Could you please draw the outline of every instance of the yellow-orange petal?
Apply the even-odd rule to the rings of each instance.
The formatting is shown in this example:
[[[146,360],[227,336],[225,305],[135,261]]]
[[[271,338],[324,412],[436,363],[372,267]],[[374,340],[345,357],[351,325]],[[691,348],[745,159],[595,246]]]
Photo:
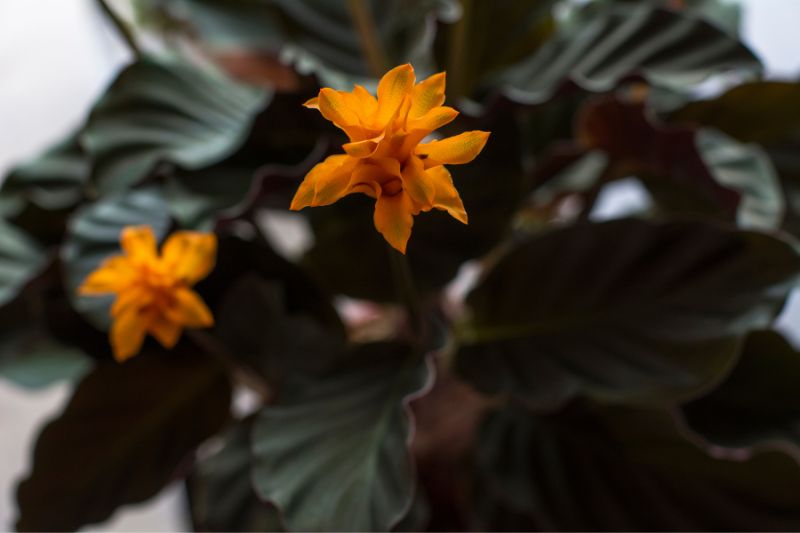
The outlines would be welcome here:
[[[310,109],[315,109],[319,110],[319,106],[318,97],[314,97],[310,99],[303,103],[303,106]]]
[[[433,109],[443,104],[445,100],[445,93],[446,75],[444,71],[433,75],[414,86],[411,93],[412,104],[409,113],[409,118],[414,119],[421,117]]]
[[[389,244],[405,255],[407,243],[410,237],[413,224],[413,213],[414,209],[412,201],[409,195],[402,191],[391,196],[384,194],[380,194],[376,202],[374,214],[374,223],[376,228],[384,237]]]
[[[434,196],[434,188],[425,170],[424,165],[419,158],[412,156],[406,163],[402,171],[402,175],[403,187],[415,202],[419,204],[424,208],[431,206]]]
[[[382,78],[379,83],[377,92],[378,96],[378,104],[376,120],[376,124],[382,128],[389,124],[396,116],[398,111],[406,98],[410,93],[415,81],[415,76],[413,68],[410,64],[405,64],[394,68],[385,74]]]
[[[482,131],[469,131],[455,136],[417,146],[415,153],[426,158],[426,167],[432,167],[441,164],[462,164],[470,162],[478,155],[485,145],[490,134]]]
[[[376,113],[378,106],[378,102],[376,98],[366,90],[363,86],[356,84],[352,93],[356,103],[359,107],[359,110],[362,117],[371,117]]]
[[[454,218],[465,224],[468,224],[468,217],[458,192],[454,186],[450,172],[443,166],[438,166],[426,170],[425,174],[434,189],[432,204],[435,208],[446,211]]]
[[[147,330],[161,345],[168,349],[173,348],[177,343],[183,330],[183,325],[171,321],[160,315],[153,318],[148,325]]]
[[[153,303],[155,297],[155,293],[147,287],[135,284],[119,292],[110,310],[111,316],[115,318],[133,309],[140,310]]]
[[[82,295],[99,295],[119,292],[130,285],[134,275],[134,271],[131,266],[129,259],[124,256],[119,255],[107,258],[96,270],[89,274],[78,289],[78,293]]]
[[[214,324],[213,315],[206,305],[197,293],[192,290],[187,288],[179,287],[173,293],[174,301],[173,305],[164,310],[164,317],[168,320],[186,327],[195,328],[208,327]]]
[[[179,231],[172,234],[162,246],[162,263],[173,276],[191,285],[206,277],[216,264],[217,238],[213,233],[208,233],[189,231]]]
[[[150,226],[129,226],[122,229],[120,240],[121,246],[127,257],[134,261],[150,261],[156,258],[157,254],[157,245],[156,238]]]
[[[110,332],[110,339],[114,356],[117,361],[122,362],[130,358],[139,353],[145,337],[146,329],[145,318],[135,309],[130,309],[126,312],[121,314],[113,321]]]
[[[351,176],[359,160],[348,155],[334,155],[328,157],[322,162],[317,164],[307,175],[295,195],[290,206],[290,210],[299,210],[308,206],[318,206],[331,204],[346,195]]]
[[[382,135],[376,140],[366,140],[344,144],[342,147],[347,154],[355,158],[364,158],[372,156],[376,151],[379,145],[379,141],[384,136]]]
[[[361,127],[357,109],[352,104],[352,100],[348,94],[328,88],[324,88],[320,90],[317,102],[318,108],[324,117],[349,134],[355,129],[360,129]]]
[[[423,136],[418,138],[421,140],[424,136],[437,129],[451,122],[458,116],[459,112],[450,107],[445,106],[441,106],[432,109],[423,115],[415,119],[410,118],[407,122],[407,130],[411,131],[420,130],[425,132]]]

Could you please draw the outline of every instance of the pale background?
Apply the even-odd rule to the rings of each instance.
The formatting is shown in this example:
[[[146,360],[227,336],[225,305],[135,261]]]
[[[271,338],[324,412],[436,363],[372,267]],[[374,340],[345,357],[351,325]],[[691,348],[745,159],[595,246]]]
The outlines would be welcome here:
[[[13,164],[32,156],[76,127],[85,116],[90,104],[128,57],[125,49],[96,10],[93,0],[0,0],[0,145],[0,177]],[[58,412],[69,394],[68,386],[58,386],[31,394],[0,380],[0,531],[12,529],[15,512],[13,500],[15,485],[28,468],[32,446],[39,427]],[[743,0],[746,10],[744,31],[747,41],[765,61],[771,76],[797,79],[800,75],[800,38],[797,34],[800,21],[800,0]],[[171,487],[150,503],[127,507],[116,514],[111,521],[91,530],[140,531],[174,531],[187,529],[183,519],[183,496],[177,487]],[[603,199],[597,214],[617,211],[640,201],[635,189],[623,188]],[[800,305],[790,305],[782,321],[782,328],[796,340],[800,315]]]

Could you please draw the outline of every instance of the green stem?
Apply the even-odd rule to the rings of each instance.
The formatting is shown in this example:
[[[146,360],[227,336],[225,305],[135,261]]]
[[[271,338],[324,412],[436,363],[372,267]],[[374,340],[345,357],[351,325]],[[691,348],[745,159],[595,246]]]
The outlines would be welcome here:
[[[404,306],[408,315],[409,321],[417,343],[421,343],[422,341],[424,327],[422,315],[420,299],[414,283],[407,257],[390,246],[388,246],[388,252],[390,257],[393,279],[399,302]]]
[[[125,42],[128,47],[136,58],[141,58],[142,54],[141,50],[133,34],[130,29],[114,10],[107,4],[107,0],[97,0],[97,3],[101,10],[107,17],[115,28],[120,36]]]
[[[370,7],[365,0],[348,0],[348,5],[351,16],[358,32],[367,61],[374,76],[378,78],[382,76],[389,68],[388,60],[380,42],[374,22]]]

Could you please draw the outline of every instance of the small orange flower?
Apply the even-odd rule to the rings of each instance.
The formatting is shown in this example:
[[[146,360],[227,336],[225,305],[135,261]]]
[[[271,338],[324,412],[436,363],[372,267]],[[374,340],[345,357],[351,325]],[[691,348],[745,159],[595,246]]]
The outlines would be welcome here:
[[[345,154],[331,156],[310,171],[299,188],[291,204],[291,210],[299,210],[307,206],[328,205],[351,193],[363,193],[376,199],[374,221],[376,228],[393,247],[404,254],[413,223],[413,215],[436,208],[447,212],[462,223],[467,223],[467,214],[450,175],[444,164],[463,164],[472,161],[482,150],[489,136],[489,132],[471,131],[441,140],[420,144],[433,131],[452,121],[459,113],[452,108],[442,105],[445,99],[445,72],[436,74],[416,85],[413,67],[407,63],[390,71],[380,80],[376,98],[358,84],[351,93],[322,88],[318,96],[305,103],[306,107],[319,110],[323,116],[345,132],[351,141],[343,146]]]
[[[113,322],[110,332],[110,339],[115,358],[121,362],[137,354],[148,332],[167,348],[172,348],[177,342],[184,328],[199,328],[212,326],[214,322],[212,314],[200,297],[190,287],[208,275],[215,262],[217,241],[214,234],[185,231],[177,232],[170,236],[163,245],[159,257],[155,235],[149,226],[125,227],[121,234],[121,244],[124,254],[110,257],[88,276],[78,290],[81,295],[117,294],[111,312]]]

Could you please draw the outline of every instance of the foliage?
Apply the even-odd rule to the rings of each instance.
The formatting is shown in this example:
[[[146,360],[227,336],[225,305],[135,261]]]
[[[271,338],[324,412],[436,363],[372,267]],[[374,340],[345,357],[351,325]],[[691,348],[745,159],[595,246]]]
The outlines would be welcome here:
[[[773,327],[800,275],[800,83],[762,79],[760,62],[738,37],[736,7],[720,1],[418,0],[131,0],[136,20],[116,20],[135,52],[77,129],[38,158],[11,169],[0,187],[0,378],[29,389],[74,381],[73,396],[37,437],[31,470],[17,488],[18,530],[74,530],[107,520],[118,508],[150,499],[177,478],[187,490],[191,523],[196,530],[800,530],[798,350]],[[384,71],[410,61],[420,77],[446,70],[449,104],[461,113],[441,135],[481,129],[492,135],[477,160],[451,170],[470,222],[465,226],[435,211],[416,216],[405,264],[372,227],[372,201],[353,196],[332,205],[289,214],[290,200],[308,171],[348,141],[341,132],[301,105],[325,86],[348,90],[357,82],[373,90]],[[140,355],[122,364],[114,362],[107,339],[112,299],[80,297],[75,290],[106,258],[119,254],[122,228],[149,225],[160,240],[178,230],[213,231],[219,244],[216,267],[194,287],[215,316],[214,328],[186,333],[171,350],[148,338]],[[640,183],[650,202],[624,217],[599,220],[596,203],[623,179]],[[288,248],[277,233],[299,229],[312,237],[303,250]],[[232,407],[233,391],[254,396],[252,412]],[[728,88],[714,97],[696,89],[709,78]]]

